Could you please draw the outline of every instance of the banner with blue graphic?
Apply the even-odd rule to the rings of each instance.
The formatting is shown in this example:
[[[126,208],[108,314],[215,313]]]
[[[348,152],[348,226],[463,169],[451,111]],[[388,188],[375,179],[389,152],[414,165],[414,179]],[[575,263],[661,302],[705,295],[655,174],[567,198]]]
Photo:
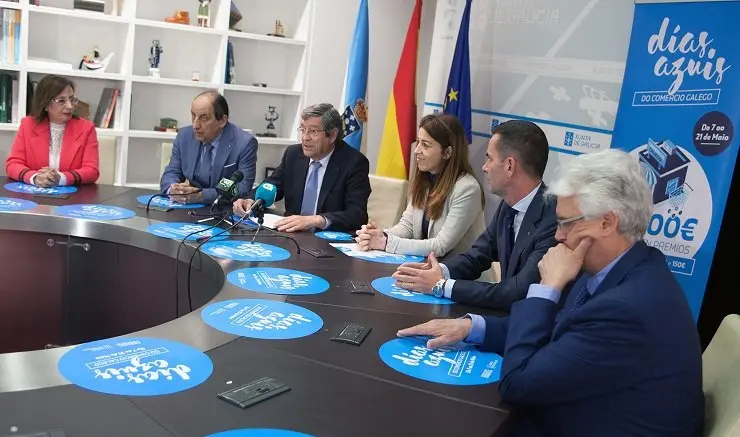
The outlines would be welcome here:
[[[57,207],[55,211],[57,215],[65,217],[74,218],[96,220],[117,220],[126,219],[136,216],[135,212],[131,210],[115,206],[90,204],[78,204],[76,205],[66,205]]]
[[[329,282],[318,276],[304,272],[290,269],[266,267],[255,267],[253,268],[245,268],[232,271],[227,275],[227,281],[239,287],[251,291],[270,294],[293,295],[306,295],[323,293],[329,289]]]
[[[694,316],[698,318],[738,152],[738,143],[733,131],[740,121],[740,49],[737,32],[740,1],[635,4],[635,13],[626,68],[611,147],[629,150],[639,160],[653,193],[654,210],[645,238],[648,245],[658,248],[665,254],[668,265],[685,291]]]
[[[0,212],[14,212],[23,211],[35,208],[39,205],[34,202],[22,199],[9,198],[5,197],[0,197]]]
[[[397,286],[395,278],[389,276],[378,278],[372,281],[372,287],[381,293],[387,296],[398,299],[418,303],[446,305],[450,305],[454,303],[452,300],[444,298],[438,298],[432,295],[411,291]]]
[[[291,339],[304,337],[315,333],[323,327],[323,321],[319,315],[307,309],[290,303],[271,300],[257,299],[236,299],[213,303],[205,307],[201,313],[201,317],[204,322],[215,329],[232,334],[251,338],[266,339]]]
[[[48,188],[31,185],[20,182],[12,182],[4,185],[4,188],[10,191],[19,193],[28,194],[59,195],[75,193],[79,190],[74,186],[64,186],[48,187]]]

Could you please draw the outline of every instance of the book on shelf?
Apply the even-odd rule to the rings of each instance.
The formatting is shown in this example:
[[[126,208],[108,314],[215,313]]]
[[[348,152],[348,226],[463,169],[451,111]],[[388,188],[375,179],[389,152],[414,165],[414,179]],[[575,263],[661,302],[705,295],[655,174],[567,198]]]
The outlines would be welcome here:
[[[112,126],[116,107],[118,103],[120,91],[116,88],[104,88],[96,110],[95,116],[93,121],[96,127],[101,128],[111,128]]]
[[[18,121],[18,117],[14,110],[18,97],[18,87],[17,78],[8,73],[0,72],[0,123],[13,123]]]
[[[4,64],[17,65],[20,63],[20,33],[21,11],[16,9],[10,9],[0,8],[0,63]]]

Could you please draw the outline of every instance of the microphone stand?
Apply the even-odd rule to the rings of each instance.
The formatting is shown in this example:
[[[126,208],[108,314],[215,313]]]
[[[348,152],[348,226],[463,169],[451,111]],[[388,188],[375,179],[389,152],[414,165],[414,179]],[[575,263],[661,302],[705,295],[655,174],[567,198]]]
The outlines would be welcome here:
[[[164,198],[168,198],[169,200],[169,195],[160,193],[154,195],[152,195],[148,201],[146,205],[146,211],[149,212],[151,203],[153,199],[159,197]]]

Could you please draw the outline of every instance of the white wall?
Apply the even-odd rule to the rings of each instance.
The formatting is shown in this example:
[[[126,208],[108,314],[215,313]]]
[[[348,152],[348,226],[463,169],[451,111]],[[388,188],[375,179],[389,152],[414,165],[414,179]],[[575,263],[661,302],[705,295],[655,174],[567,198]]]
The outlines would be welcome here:
[[[367,101],[369,114],[367,126],[367,156],[370,161],[370,171],[374,174],[387,105],[414,4],[412,0],[368,0],[370,34]],[[318,0],[316,6],[310,52],[306,96],[306,105],[325,101],[334,104],[341,112],[342,98],[346,69],[359,0]],[[420,115],[423,105],[436,4],[436,0],[423,0],[417,72],[417,103]]]

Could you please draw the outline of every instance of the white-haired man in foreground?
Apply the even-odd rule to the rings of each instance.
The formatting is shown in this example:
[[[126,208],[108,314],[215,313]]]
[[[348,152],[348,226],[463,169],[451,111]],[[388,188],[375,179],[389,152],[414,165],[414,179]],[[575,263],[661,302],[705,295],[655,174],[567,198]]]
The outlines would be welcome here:
[[[682,290],[670,271],[662,252],[646,245],[642,239],[652,213],[652,196],[635,158],[622,151],[608,150],[596,153],[580,155],[567,164],[559,179],[549,186],[548,196],[557,198],[557,245],[549,250],[538,265],[541,275],[540,283],[530,285],[526,299],[513,304],[509,318],[483,317],[471,314],[459,319],[435,320],[399,331],[398,336],[431,336],[427,346],[432,349],[464,342],[480,345],[481,349],[496,352],[504,357],[499,390],[502,400],[514,406],[509,436],[601,436],[701,436],[704,415],[700,342],[690,310]]]

